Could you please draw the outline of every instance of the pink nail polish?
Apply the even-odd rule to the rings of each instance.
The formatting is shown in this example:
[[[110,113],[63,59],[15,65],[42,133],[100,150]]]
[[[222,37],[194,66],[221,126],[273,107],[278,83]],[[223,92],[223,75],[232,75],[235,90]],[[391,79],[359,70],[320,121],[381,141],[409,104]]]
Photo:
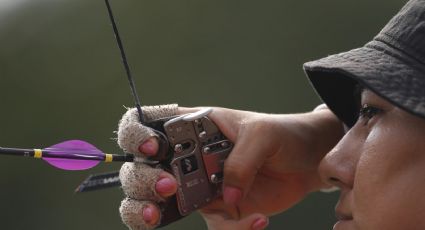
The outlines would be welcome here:
[[[147,207],[143,209],[143,220],[147,223],[149,223],[153,221],[153,211],[151,207]]]
[[[268,224],[268,220],[263,218],[258,218],[253,224],[251,228],[253,229],[251,230],[262,230],[266,228]]]
[[[162,178],[157,182],[155,187],[157,192],[162,194],[167,195],[174,192],[176,186],[176,182],[172,180],[169,178]]]
[[[241,199],[242,197],[242,193],[240,189],[228,186],[225,186],[223,190],[223,199],[226,204],[233,205],[237,204]]]

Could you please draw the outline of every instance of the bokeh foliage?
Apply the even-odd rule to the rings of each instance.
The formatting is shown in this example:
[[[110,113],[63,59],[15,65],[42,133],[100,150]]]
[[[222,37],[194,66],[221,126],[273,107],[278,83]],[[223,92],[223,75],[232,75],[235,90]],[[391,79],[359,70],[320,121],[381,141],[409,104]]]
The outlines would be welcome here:
[[[405,2],[400,0],[266,0],[262,1],[248,0],[176,0],[172,1],[158,0],[111,0],[143,104],[178,103],[185,106],[210,105],[274,113],[288,113],[308,111],[320,102],[304,76],[301,64],[307,61],[360,46],[369,41]],[[113,140],[118,121],[125,110],[123,106],[132,106],[132,100],[103,0],[0,0],[0,145],[12,147],[44,147],[66,139],[84,139],[109,152],[121,152]],[[119,169],[119,164],[99,167],[87,172],[64,172],[50,167],[40,161],[2,156],[0,160],[0,229],[59,229],[64,230],[107,229],[126,229],[118,215],[118,208],[122,195],[119,188],[84,194],[73,194],[73,190],[87,174]],[[291,210],[272,218],[270,229],[330,229],[334,221],[333,207],[338,194],[313,194]],[[203,221],[195,214],[184,220],[165,229],[205,229]]]

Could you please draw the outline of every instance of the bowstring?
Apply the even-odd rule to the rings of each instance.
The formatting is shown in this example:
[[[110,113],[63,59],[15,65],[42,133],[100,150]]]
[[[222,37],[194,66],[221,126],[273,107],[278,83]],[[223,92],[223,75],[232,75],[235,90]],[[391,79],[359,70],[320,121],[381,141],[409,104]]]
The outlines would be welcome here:
[[[123,63],[126,73],[130,86],[132,94],[134,98],[136,108],[138,112],[140,122],[144,124],[144,119],[140,101],[137,93],[133,77],[132,77],[129,66],[121,39],[118,31],[109,1],[110,0],[105,0],[105,3],[107,7],[110,20],[111,21],[114,33],[118,46],[120,50],[122,63]]]

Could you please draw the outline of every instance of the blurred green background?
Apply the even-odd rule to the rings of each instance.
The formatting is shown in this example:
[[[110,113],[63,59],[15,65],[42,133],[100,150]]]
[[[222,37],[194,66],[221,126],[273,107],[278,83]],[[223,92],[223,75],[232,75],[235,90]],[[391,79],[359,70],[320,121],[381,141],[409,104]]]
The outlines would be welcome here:
[[[210,105],[274,113],[304,112],[313,108],[320,102],[302,72],[303,62],[360,46],[369,41],[403,4],[403,0],[266,0],[262,1],[246,0],[169,0],[111,0],[142,103],[151,104],[178,103],[185,106]],[[104,2],[99,0],[0,0],[0,145],[11,147],[45,147],[66,139],[84,139],[109,152],[120,152],[113,140],[118,121],[125,110],[123,106],[132,106],[133,102],[112,32]],[[38,160],[0,156],[0,228],[9,230],[34,229],[53,230],[126,229],[118,216],[118,206],[123,196],[119,188],[84,194],[74,194],[73,190],[88,174],[119,169],[119,164],[104,166],[85,172],[69,172],[57,170]],[[333,210],[338,194],[312,194],[304,201],[290,210],[272,218],[269,229],[330,229],[335,221]],[[164,229],[205,229],[205,225],[197,213]]]

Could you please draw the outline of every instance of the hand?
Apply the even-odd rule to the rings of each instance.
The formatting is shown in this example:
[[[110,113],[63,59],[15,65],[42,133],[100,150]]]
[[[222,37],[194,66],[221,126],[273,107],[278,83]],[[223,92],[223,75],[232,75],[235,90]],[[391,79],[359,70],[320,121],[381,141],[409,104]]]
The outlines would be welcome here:
[[[286,115],[273,115],[217,108],[210,116],[228,138],[236,144],[225,163],[224,174],[223,199],[218,199],[200,211],[207,222],[209,229],[263,229],[260,227],[267,225],[267,216],[284,211],[302,199],[308,193],[326,187],[320,180],[317,170],[318,165],[323,156],[334,146],[342,135],[342,126],[329,110],[324,110],[306,114]]]
[[[267,216],[287,209],[304,197],[307,193],[323,187],[317,172],[317,167],[320,160],[342,135],[342,128],[336,118],[327,110],[305,114],[291,115],[272,115],[219,108],[215,108],[209,117],[216,123],[224,134],[235,144],[234,148],[225,163],[223,194],[223,199],[217,199],[209,205],[201,210],[209,229],[263,229],[267,224]],[[150,197],[154,202],[145,207],[138,219],[150,227],[159,223],[160,213],[155,203],[173,194],[177,187],[176,182],[172,176],[165,172],[157,172],[160,178],[152,189],[157,197]],[[143,143],[139,149],[146,155],[155,155],[158,147],[154,137]],[[186,113],[198,110],[180,108],[178,113]]]

